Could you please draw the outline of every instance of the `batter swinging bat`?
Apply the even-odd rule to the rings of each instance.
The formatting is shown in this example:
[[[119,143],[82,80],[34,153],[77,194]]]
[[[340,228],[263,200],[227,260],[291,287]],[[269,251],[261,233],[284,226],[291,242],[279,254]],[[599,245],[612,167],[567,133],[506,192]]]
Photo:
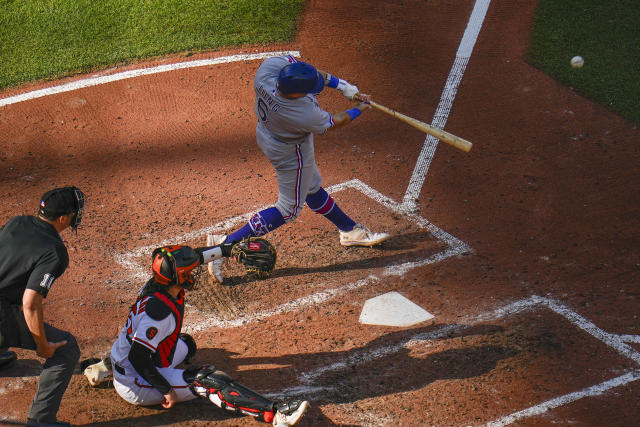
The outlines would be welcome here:
[[[441,140],[465,152],[469,152],[472,146],[471,142],[445,131],[413,118],[409,117],[389,108],[379,104],[373,101],[369,101],[370,105],[416,128]]]

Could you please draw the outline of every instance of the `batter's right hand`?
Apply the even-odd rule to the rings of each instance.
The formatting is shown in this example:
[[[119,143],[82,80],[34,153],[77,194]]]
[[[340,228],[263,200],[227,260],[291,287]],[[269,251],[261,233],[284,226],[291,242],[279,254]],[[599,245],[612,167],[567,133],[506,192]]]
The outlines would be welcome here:
[[[363,112],[366,110],[370,109],[372,108],[369,102],[367,101],[363,101],[365,102],[361,102],[358,104],[358,108]]]
[[[54,343],[52,342],[47,342],[47,346],[44,348],[38,348],[36,352],[37,355],[46,359],[48,359],[52,357],[57,349],[62,346],[68,343],[67,342],[66,340],[62,340],[64,341]]]

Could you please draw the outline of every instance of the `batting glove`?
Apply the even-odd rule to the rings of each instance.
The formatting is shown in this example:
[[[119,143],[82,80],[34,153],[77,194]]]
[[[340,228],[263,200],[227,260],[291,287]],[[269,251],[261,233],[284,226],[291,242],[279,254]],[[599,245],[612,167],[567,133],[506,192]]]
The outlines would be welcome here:
[[[341,91],[343,95],[344,96],[348,99],[353,99],[356,94],[359,93],[358,87],[349,83],[344,80],[340,79],[338,84],[337,89]]]

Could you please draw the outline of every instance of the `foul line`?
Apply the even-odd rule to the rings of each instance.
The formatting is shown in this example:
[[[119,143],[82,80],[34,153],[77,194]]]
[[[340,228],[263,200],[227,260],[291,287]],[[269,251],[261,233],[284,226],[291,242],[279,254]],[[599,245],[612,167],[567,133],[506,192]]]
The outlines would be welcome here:
[[[447,80],[431,125],[438,128],[444,129],[447,120],[460,83],[465,71],[479,33],[481,29],[491,0],[478,0],[475,4]],[[416,210],[416,201],[419,197],[423,185],[429,168],[439,142],[437,138],[427,135],[403,199],[403,206],[410,210]]]
[[[147,75],[154,74],[188,68],[199,67],[227,63],[242,61],[249,61],[284,55],[288,54],[297,57],[301,56],[299,51],[279,51],[275,52],[267,52],[251,54],[240,54],[201,60],[196,60],[183,62],[127,71],[103,76],[99,76],[80,80],[56,86],[32,91],[1,99],[0,100],[0,107],[46,96],[117,81]]]

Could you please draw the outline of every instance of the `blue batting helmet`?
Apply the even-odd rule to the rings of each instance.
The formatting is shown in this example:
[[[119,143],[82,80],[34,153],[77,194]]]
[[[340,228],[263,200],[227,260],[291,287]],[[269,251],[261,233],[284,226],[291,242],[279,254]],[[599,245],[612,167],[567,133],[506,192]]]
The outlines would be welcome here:
[[[310,64],[303,62],[294,62],[286,66],[280,71],[277,84],[278,90],[285,95],[301,93],[312,93],[316,94],[321,92],[324,87],[324,79],[320,73]]]

